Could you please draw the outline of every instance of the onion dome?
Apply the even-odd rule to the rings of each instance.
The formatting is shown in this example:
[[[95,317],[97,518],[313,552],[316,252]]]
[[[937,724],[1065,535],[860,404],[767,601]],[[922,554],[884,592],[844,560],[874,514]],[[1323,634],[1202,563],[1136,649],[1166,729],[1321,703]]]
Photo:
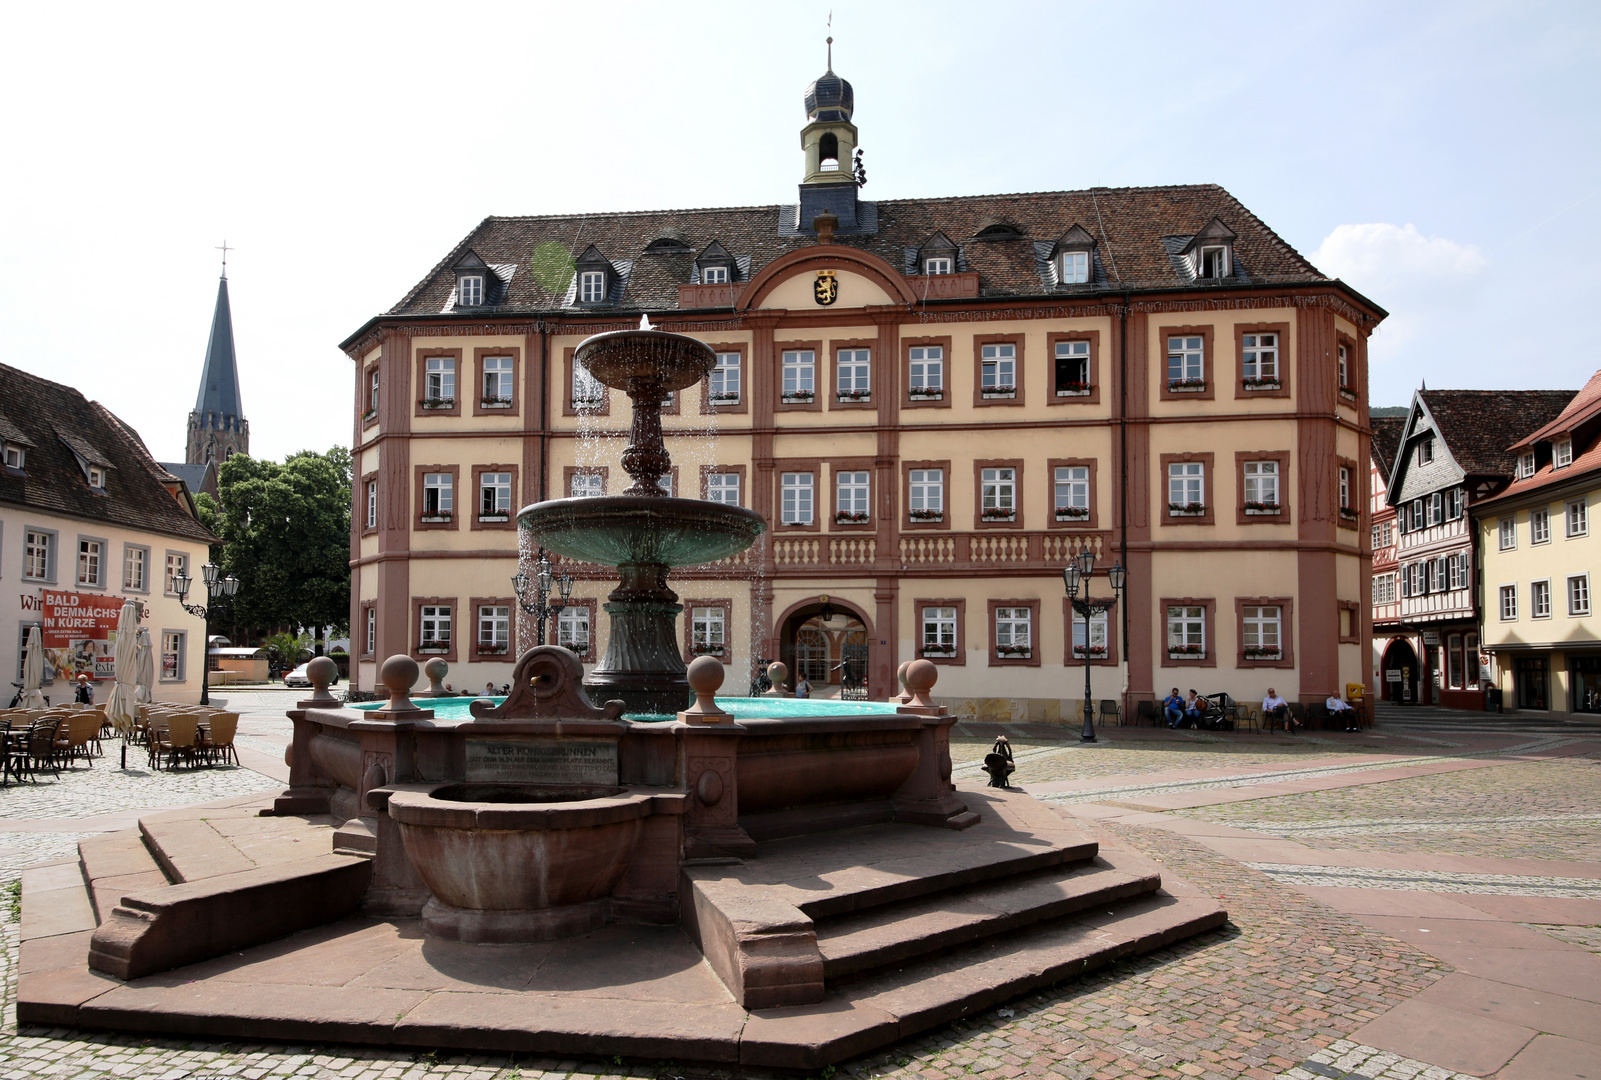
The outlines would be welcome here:
[[[810,122],[851,122],[854,105],[854,96],[851,84],[830,70],[807,87],[805,94],[805,108]]]

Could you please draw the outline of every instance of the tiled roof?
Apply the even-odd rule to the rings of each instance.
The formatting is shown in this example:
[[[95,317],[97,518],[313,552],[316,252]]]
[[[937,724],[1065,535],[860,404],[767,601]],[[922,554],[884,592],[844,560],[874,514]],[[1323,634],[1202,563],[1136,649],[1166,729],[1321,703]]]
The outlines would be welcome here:
[[[1539,441],[1547,441],[1556,436],[1570,433],[1579,426],[1601,413],[1601,371],[1597,371],[1555,419],[1534,431],[1509,448],[1512,452],[1521,452]]]
[[[137,433],[100,404],[86,400],[76,389],[0,364],[0,401],[4,401],[6,426],[28,441],[24,475],[0,467],[0,503],[32,507],[41,511],[210,543],[216,540],[169,492],[163,482],[173,478],[153,460]],[[107,468],[105,494],[92,492],[74,451]]]
[[[1513,500],[1538,489],[1567,484],[1587,477],[1593,485],[1601,484],[1601,432],[1591,432],[1585,445],[1576,445],[1574,459],[1571,464],[1560,469],[1555,469],[1549,460],[1543,463],[1532,476],[1517,480],[1481,506],[1505,500]]]
[[[1376,417],[1371,419],[1372,432],[1371,453],[1373,461],[1384,477],[1388,478],[1393,468],[1400,440],[1406,424],[1406,417]]]
[[[1234,243],[1236,276],[1221,285],[1323,283],[1330,281],[1224,189],[1215,185],[1115,188],[1007,195],[888,200],[876,202],[877,231],[868,235],[837,235],[834,242],[870,251],[899,268],[908,248],[917,249],[939,231],[959,245],[962,268],[980,274],[980,295],[995,297],[1179,287],[1191,284],[1175,266],[1166,238],[1192,236],[1217,217],[1238,235]],[[651,241],[670,235],[699,253],[715,241],[748,265],[742,277],[754,274],[785,253],[815,243],[812,235],[781,235],[782,213],[794,207],[766,206],[485,219],[388,313],[392,315],[438,315],[450,299],[456,280],[451,268],[468,248],[488,263],[517,266],[501,305],[456,311],[465,316],[557,310],[563,305],[571,261],[592,245],[615,265],[632,259],[626,291],[616,302],[626,309],[672,310],[678,306],[678,286],[692,281],[693,255],[646,253]],[[1055,286],[1042,281],[1035,243],[1052,244],[1078,223],[1096,240],[1097,281],[1089,285]],[[974,239],[979,230],[997,223],[1011,224],[1019,233],[1013,240]]]
[[[1422,390],[1420,394],[1429,409],[1452,456],[1469,475],[1512,476],[1517,456],[1508,447],[1523,433],[1538,429],[1559,415],[1574,396],[1574,391],[1543,391]]]

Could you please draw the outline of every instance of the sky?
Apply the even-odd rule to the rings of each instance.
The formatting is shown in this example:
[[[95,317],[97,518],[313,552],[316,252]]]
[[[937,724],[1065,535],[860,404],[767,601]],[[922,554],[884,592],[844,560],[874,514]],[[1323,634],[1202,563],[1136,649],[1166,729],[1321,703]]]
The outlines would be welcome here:
[[[337,343],[395,303],[485,216],[789,203],[802,173],[803,88],[822,72],[829,6],[804,3],[481,3],[23,4],[10,11],[0,91],[9,106],[0,192],[0,361],[76,387],[135,426],[159,460],[181,460],[205,350],[224,240],[244,401],[254,455],[273,458],[350,441],[354,368]],[[853,82],[870,199],[1209,182],[1220,183],[1305,256],[1392,313],[1372,338],[1371,403],[1403,405],[1415,387],[1578,388],[1600,364],[1592,321],[1601,262],[1589,242],[1601,235],[1601,5],[1590,3],[985,3],[837,3],[832,6],[835,70]]]

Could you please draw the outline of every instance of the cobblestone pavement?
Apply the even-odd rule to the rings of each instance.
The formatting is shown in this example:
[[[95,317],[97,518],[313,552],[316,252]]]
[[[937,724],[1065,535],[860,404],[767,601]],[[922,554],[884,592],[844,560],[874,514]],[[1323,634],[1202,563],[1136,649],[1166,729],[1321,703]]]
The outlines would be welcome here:
[[[977,1077],[1101,1080],[1126,1077],[1346,1077],[1373,1080],[1462,1080],[1462,1075],[1354,1042],[1351,1033],[1432,985],[1451,970],[1444,962],[1333,909],[1273,874],[1230,859],[1175,832],[1110,822],[1097,825],[1226,902],[1232,920],[1221,930],[907,1040],[891,1050],[842,1064],[831,1076],[928,1080]],[[1185,814],[1328,847],[1400,850],[1594,859],[1601,779],[1586,759],[1556,758],[1191,810]],[[18,1027],[15,1018],[17,916],[7,888],[0,903],[0,963],[5,1007],[0,1019],[0,1076],[7,1078],[306,1078],[310,1080],[500,1080],[772,1076],[761,1071],[689,1068],[669,1062],[588,1062],[159,1039]],[[1105,791],[1138,788],[1133,778],[1171,770],[1274,766],[1278,775],[1318,775],[1312,760],[1380,751],[1431,760],[1443,750],[1481,751],[1482,741],[1442,729],[1403,745],[1349,744],[1333,738],[1248,742],[1190,732],[1153,742],[1115,738],[1092,746],[1019,740],[1012,743],[1028,782],[1111,778]],[[0,792],[0,885],[8,886],[29,854],[67,854],[95,815],[139,809],[152,791],[196,802],[272,788],[278,783],[249,770],[113,780],[100,763],[53,784]],[[290,728],[279,716],[294,694],[235,691],[242,730],[264,753],[282,747]],[[1601,927],[1541,924],[1532,928],[1584,949],[1601,952]],[[1596,880],[1527,878],[1543,897],[1569,888],[1592,896]],[[956,763],[975,763],[989,747],[988,739],[952,745]],[[1526,885],[1505,875],[1466,875],[1483,888]],[[1429,888],[1449,892],[1451,874],[1429,874]],[[38,831],[2,831],[12,821],[39,825]],[[81,799],[62,795],[79,785]]]
[[[1259,801],[1208,807],[1188,812],[1188,816],[1322,846],[1369,851],[1407,852],[1584,861],[1601,861],[1601,758],[1585,755],[1396,780],[1376,785],[1312,792]]]

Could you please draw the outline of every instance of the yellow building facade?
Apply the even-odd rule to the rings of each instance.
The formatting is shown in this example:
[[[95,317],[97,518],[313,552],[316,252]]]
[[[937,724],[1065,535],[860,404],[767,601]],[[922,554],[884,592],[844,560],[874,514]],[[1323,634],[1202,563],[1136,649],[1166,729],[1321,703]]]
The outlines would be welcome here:
[[[938,693],[964,716],[1076,723],[1088,651],[1096,698],[1130,709],[1177,686],[1258,699],[1270,685],[1292,699],[1316,700],[1367,678],[1370,558],[1367,502],[1357,484],[1368,460],[1367,338],[1385,312],[1308,264],[1220,187],[1200,186],[866,202],[849,168],[826,153],[855,143],[850,85],[830,72],[807,90],[806,171],[796,204],[716,210],[486,219],[390,312],[371,320],[345,342],[357,388],[352,624],[359,686],[370,689],[387,655],[445,656],[459,691],[503,682],[537,627],[517,606],[510,579],[534,552],[519,549],[515,510],[535,500],[620,491],[629,402],[573,368],[572,352],[586,336],[640,322],[699,337],[719,353],[719,369],[664,410],[674,495],[732,501],[763,514],[769,534],[744,557],[675,572],[684,652],[719,655],[739,693],[762,662],[779,658],[824,693],[856,669],[875,699],[891,694],[898,664],[923,655],[942,667]],[[574,594],[547,634],[593,662],[605,637],[610,570],[569,564]],[[1082,549],[1096,554],[1095,596],[1111,595],[1103,572],[1116,561],[1129,571],[1124,597],[1089,629],[1069,612],[1060,571]]]
[[[1601,567],[1601,542],[1592,516],[1601,510],[1601,374],[1597,373],[1557,418],[1511,448],[1518,454],[1517,477],[1503,494],[1479,507],[1475,517],[1484,564],[1483,644],[1495,660],[1495,674],[1505,710],[1566,713],[1601,713],[1601,623],[1592,600],[1591,585]]]

